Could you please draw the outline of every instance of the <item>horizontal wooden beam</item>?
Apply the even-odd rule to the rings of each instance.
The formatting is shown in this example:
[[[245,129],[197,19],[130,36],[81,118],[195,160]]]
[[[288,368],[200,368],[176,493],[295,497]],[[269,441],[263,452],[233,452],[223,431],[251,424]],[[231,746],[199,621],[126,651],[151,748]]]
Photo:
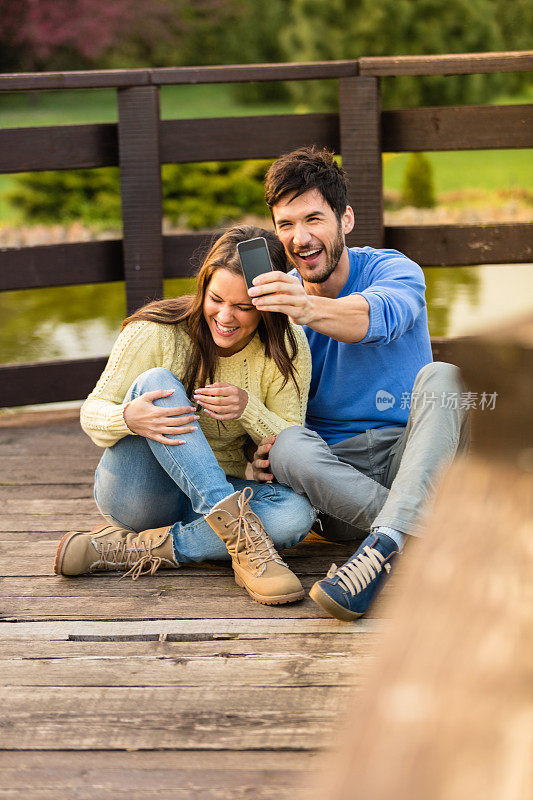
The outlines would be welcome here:
[[[334,113],[286,115],[180,120],[165,120],[160,123],[161,163],[188,163],[193,162],[274,158],[301,145],[313,143],[339,152],[338,114]],[[101,124],[57,126],[0,130],[0,173],[90,168],[118,165],[118,127],[116,123]]]
[[[464,53],[440,55],[376,57],[363,57],[358,60],[360,75],[387,76],[414,75],[440,75],[533,71],[533,50],[510,52]]]
[[[160,126],[162,163],[188,163],[192,162],[274,158],[297,147],[311,143],[339,152],[339,121],[337,112],[296,115],[274,115],[202,119],[164,120]],[[383,151],[388,152],[522,148],[533,147],[533,105],[510,106],[470,106],[388,110],[381,113],[381,128]],[[118,136],[116,123],[57,126],[0,130],[0,173],[105,167],[118,164]]]
[[[102,123],[104,124],[70,125],[0,130],[0,173],[10,173],[64,169],[77,169],[113,166],[118,164],[118,136],[116,123]]]
[[[0,74],[0,92],[61,89],[121,87],[152,85],[169,85],[209,83],[225,83],[255,81],[330,79],[357,74],[357,60],[339,60],[330,61],[190,67],[119,70],[104,70],[28,73]]]
[[[486,149],[529,148],[533,147],[533,104],[528,105],[433,107],[427,108],[388,110],[381,113],[382,148],[384,152],[465,150]]]
[[[385,245],[404,252],[423,266],[463,266],[481,264],[527,263],[533,261],[533,223],[501,223],[487,225],[391,226],[385,227]],[[122,240],[105,240],[0,250],[0,291],[31,288],[99,283],[123,280]],[[217,235],[216,231],[167,235],[163,237],[164,278],[191,276],[201,261],[202,254]]]
[[[337,113],[258,116],[208,119],[166,120],[161,123],[161,155],[163,163],[273,158],[300,146],[314,144],[339,152],[339,126]]]
[[[407,255],[422,266],[464,266],[480,264],[490,264],[527,263],[533,261],[533,223],[502,223],[481,225],[403,226],[388,226],[385,230],[385,246],[396,249]]]
[[[163,237],[163,252],[164,278],[173,278],[190,276],[195,273],[195,268],[200,266],[203,255],[207,253],[211,243],[220,235],[215,231],[206,231],[208,232],[167,235]]]
[[[91,392],[106,364],[108,358],[87,358],[85,359],[50,362],[0,365],[0,407],[12,407],[45,403],[70,401],[83,399]]]
[[[463,74],[481,72],[516,72],[532,70],[533,51],[517,51],[513,52],[458,54],[427,56],[370,57],[351,60],[217,66],[116,70],[103,70],[0,74],[0,92],[61,89],[120,87],[148,85],[186,84],[286,80],[332,79],[358,75],[388,76],[392,75]]]
[[[84,358],[86,359],[16,364],[0,365],[0,407],[16,407],[24,405],[82,400],[92,391],[107,362],[107,358]],[[441,360],[454,361],[454,340],[439,340],[435,341],[435,357]]]
[[[144,69],[130,69],[126,70],[105,70],[23,73],[16,73],[0,74],[0,92],[73,89],[84,88],[113,88],[138,85],[146,85],[150,83],[150,70]]]
[[[122,260],[122,240],[107,240],[18,248],[0,250],[0,291],[34,288],[99,283],[124,280],[124,274]]]
[[[358,74],[357,60],[338,60],[333,61],[260,64],[194,67],[158,68],[151,70],[151,80],[155,85],[214,83],[253,82],[289,80],[332,79],[349,76],[354,76]]]

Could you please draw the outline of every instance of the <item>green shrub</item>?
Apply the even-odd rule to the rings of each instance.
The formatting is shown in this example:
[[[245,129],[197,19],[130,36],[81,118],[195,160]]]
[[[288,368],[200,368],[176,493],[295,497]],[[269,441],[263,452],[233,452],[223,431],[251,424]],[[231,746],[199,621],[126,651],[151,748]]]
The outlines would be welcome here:
[[[164,166],[162,172],[163,180],[164,214],[174,223],[182,227],[197,229],[221,225],[237,219],[246,214],[266,216],[268,212],[264,199],[263,179],[270,162],[262,161],[250,161],[246,162],[212,162]]]
[[[121,207],[119,181],[119,173],[117,168],[103,168],[92,170],[79,170],[30,173],[17,176],[15,188],[8,194],[7,199],[10,204],[21,212],[26,222],[66,224],[79,219],[87,224],[121,226]]]
[[[408,159],[406,164],[402,189],[402,200],[404,204],[420,208],[429,208],[435,206],[435,196],[432,171],[432,166],[428,158],[422,153],[412,153]]]
[[[264,202],[263,178],[270,161],[248,161],[244,162],[218,162],[164,165],[162,169],[163,213],[174,223],[184,228],[199,229],[221,225],[247,214],[267,216],[267,208]],[[121,206],[119,172],[117,168],[103,168],[92,170],[60,171],[22,174],[16,178],[16,187],[8,196],[8,202],[22,213],[26,222],[65,224],[78,220],[96,227],[121,227]]]

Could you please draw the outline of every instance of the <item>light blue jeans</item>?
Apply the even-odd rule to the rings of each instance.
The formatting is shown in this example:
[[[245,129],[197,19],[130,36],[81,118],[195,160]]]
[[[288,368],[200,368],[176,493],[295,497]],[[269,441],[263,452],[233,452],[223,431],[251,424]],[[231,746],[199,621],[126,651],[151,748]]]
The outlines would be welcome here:
[[[176,560],[181,564],[216,559],[230,559],[226,547],[203,518],[215,504],[237,490],[250,486],[254,494],[249,506],[259,517],[278,550],[293,546],[306,536],[317,516],[309,501],[285,486],[259,483],[226,476],[199,426],[195,431],[175,437],[186,440],[184,445],[168,445],[140,436],[127,436],[105,451],[97,468],[95,479],[95,499],[101,512],[110,522],[139,531],[171,525]],[[184,387],[171,371],[161,368],[154,368],[140,375],[129,389],[128,397],[133,399],[146,392],[158,389],[174,389],[174,394],[154,401],[156,405],[170,407],[194,405],[187,397]]]

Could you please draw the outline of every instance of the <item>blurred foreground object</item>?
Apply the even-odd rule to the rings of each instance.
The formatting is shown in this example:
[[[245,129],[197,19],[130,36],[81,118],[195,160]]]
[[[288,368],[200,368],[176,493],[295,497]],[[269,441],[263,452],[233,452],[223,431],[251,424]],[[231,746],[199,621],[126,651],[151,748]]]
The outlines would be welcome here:
[[[459,360],[470,392],[498,392],[495,409],[473,411],[473,455],[455,462],[444,480],[428,522],[426,539],[411,542],[389,609],[390,622],[363,692],[354,702],[346,721],[339,723],[340,743],[338,752],[330,755],[314,798],[365,800],[527,800],[533,796],[533,470],[529,437],[531,433],[531,344],[533,340],[531,320],[463,344]]]

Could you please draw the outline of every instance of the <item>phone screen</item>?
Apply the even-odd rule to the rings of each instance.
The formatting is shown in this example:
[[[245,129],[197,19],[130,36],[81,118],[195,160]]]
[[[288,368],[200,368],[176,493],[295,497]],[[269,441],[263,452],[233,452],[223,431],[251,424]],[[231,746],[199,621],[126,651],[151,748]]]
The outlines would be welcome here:
[[[266,241],[264,237],[257,238],[241,242],[237,246],[246,283],[248,288],[252,288],[252,282],[256,276],[273,270]]]

